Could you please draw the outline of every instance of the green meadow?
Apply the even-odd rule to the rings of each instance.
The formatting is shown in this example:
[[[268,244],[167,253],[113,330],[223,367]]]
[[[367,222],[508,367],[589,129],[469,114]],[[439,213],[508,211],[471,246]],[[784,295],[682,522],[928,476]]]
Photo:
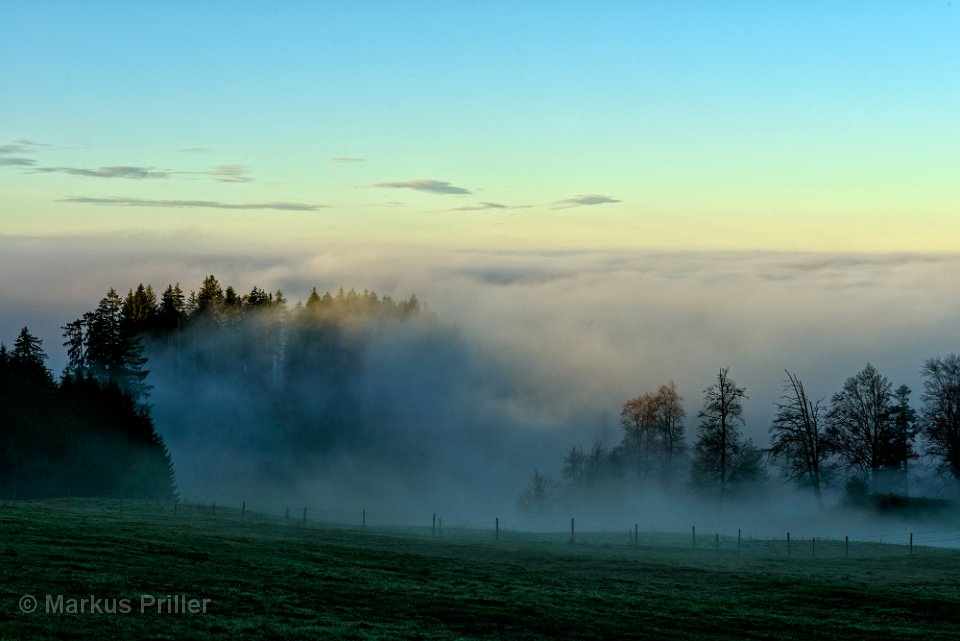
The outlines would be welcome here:
[[[960,551],[851,542],[848,552],[842,541],[796,541],[789,557],[782,542],[744,540],[738,553],[736,538],[706,538],[694,549],[688,536],[641,533],[638,547],[630,545],[627,533],[581,533],[571,546],[568,533],[516,533],[505,529],[497,542],[491,532],[446,528],[442,537],[431,536],[430,528],[366,528],[293,522],[220,508],[213,514],[195,507],[148,503],[126,503],[78,499],[2,504],[0,512],[0,640],[49,639],[611,639],[919,639],[956,639],[960,594]],[[36,611],[30,610],[26,595],[35,597]]]

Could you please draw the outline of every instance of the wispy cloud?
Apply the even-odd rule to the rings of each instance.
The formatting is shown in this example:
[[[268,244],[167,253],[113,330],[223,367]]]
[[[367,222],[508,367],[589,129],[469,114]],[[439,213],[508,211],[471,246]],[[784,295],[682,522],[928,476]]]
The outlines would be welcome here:
[[[134,166],[112,166],[93,169],[76,167],[34,167],[30,173],[62,173],[82,177],[105,178],[146,179],[165,179],[175,175],[193,175],[210,177],[220,183],[247,183],[253,180],[250,176],[250,170],[247,166],[236,164],[218,165],[210,170],[202,171],[187,171],[159,170],[152,167]],[[34,165],[33,160],[24,158],[4,158],[0,155],[0,164]],[[7,148],[16,147],[7,144]],[[2,162],[4,159],[11,162]]]
[[[52,146],[48,143],[44,143],[28,139],[19,139],[13,142],[32,148],[47,147]]]
[[[300,203],[282,202],[252,203],[228,203],[217,201],[187,200],[158,200],[114,197],[110,198],[86,197],[72,197],[57,201],[64,202],[109,206],[145,207],[188,208],[202,208],[236,210],[269,210],[292,211],[316,211],[327,206]]]
[[[469,190],[455,186],[448,182],[429,179],[419,179],[406,181],[378,183],[372,186],[379,188],[406,189],[438,194],[451,194],[460,195],[473,193]]]
[[[18,157],[6,157],[0,156],[0,166],[30,166],[35,164],[35,160],[30,158]]]
[[[27,156],[48,145],[27,140],[17,140],[12,143],[0,145],[0,165],[31,167],[30,173],[60,173],[74,176],[99,178],[150,179],[164,179],[177,175],[194,175],[210,177],[217,182],[226,183],[245,183],[253,181],[250,168],[239,164],[224,164],[205,171],[180,171],[169,169],[160,170],[152,167],[125,165],[94,168],[55,166],[34,167],[37,161]],[[212,150],[201,147],[192,147],[177,150],[188,153],[205,153]]]
[[[470,205],[453,208],[447,211],[477,211],[495,209],[505,209],[510,208],[503,204],[488,202],[482,202],[475,205]]]
[[[366,162],[365,158],[358,157],[340,156],[335,157],[330,157],[328,160],[331,162],[341,164],[353,163]]]
[[[67,167],[40,167],[33,169],[33,173],[63,173],[71,175],[84,177],[105,178],[146,179],[160,179],[167,178],[170,172],[155,170],[151,167],[123,166],[113,166],[94,169]]]
[[[211,149],[203,147],[189,147],[176,150],[179,152],[186,153],[208,153],[212,151]]]
[[[249,175],[250,171],[248,167],[241,165],[220,165],[207,172],[195,172],[211,176],[218,182],[231,183],[242,183],[251,182],[252,178]]]
[[[25,139],[19,139],[10,144],[0,145],[0,154],[14,153],[23,154],[33,153],[39,148],[44,147],[48,147],[49,145],[45,143],[41,143]]]
[[[18,140],[11,144],[0,145],[0,166],[31,166],[35,164],[35,160],[25,156],[36,152],[37,148],[47,145],[26,140]],[[14,156],[8,156],[11,154],[17,154]]]
[[[579,195],[566,199],[554,202],[554,208],[565,208],[583,206],[599,205],[622,202],[619,200],[608,196],[595,194],[590,194],[586,195]]]

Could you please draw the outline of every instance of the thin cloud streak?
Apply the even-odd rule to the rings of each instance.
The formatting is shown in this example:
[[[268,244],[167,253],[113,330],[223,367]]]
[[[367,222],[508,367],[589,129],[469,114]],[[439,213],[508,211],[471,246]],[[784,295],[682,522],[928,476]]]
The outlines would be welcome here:
[[[148,207],[189,208],[201,208],[235,210],[268,210],[291,211],[316,211],[327,206],[298,203],[284,202],[252,203],[226,203],[218,201],[184,200],[157,200],[124,198],[70,197],[57,202],[63,202],[109,206]]]
[[[482,202],[475,205],[470,205],[453,208],[447,211],[478,211],[494,209],[509,209],[506,205],[498,203],[486,202]]]
[[[31,150],[20,144],[8,144],[6,145],[0,145],[0,154],[21,153],[30,153]]]
[[[165,179],[175,175],[195,175],[212,177],[216,182],[227,183],[247,183],[253,180],[249,175],[250,169],[243,165],[231,164],[217,166],[207,171],[186,171],[156,170],[151,167],[129,166],[113,166],[94,169],[70,167],[38,167],[33,169],[31,173],[63,173],[74,176],[100,178],[151,179]],[[33,164],[33,160],[26,163],[1,163],[4,164]]]
[[[596,194],[588,194],[586,195],[579,195],[566,199],[554,202],[555,208],[563,208],[598,205],[622,202],[619,200],[608,196]]]
[[[429,179],[420,179],[405,181],[379,183],[372,186],[379,188],[404,189],[411,189],[428,193],[443,194],[468,195],[472,193],[470,190],[455,186],[448,182]]]
[[[170,172],[164,171],[157,171],[150,167],[124,166],[113,166],[94,169],[66,167],[37,167],[31,173],[63,173],[83,177],[106,178],[145,179],[164,179],[168,177]]]
[[[5,166],[31,166],[35,164],[35,160],[34,159],[19,157],[0,157],[0,165]]]
[[[213,177],[217,182],[230,183],[242,183],[251,182],[252,178],[248,175],[251,171],[248,167],[241,165],[232,164],[228,165],[220,165],[207,172],[196,172]]]
[[[340,156],[335,157],[331,157],[328,159],[330,162],[343,164],[356,163],[366,162],[365,158],[358,157]]]
[[[40,147],[50,146],[44,143],[39,143],[24,139],[20,139],[15,141],[11,144],[0,145],[0,154],[17,153],[26,154],[33,153]]]

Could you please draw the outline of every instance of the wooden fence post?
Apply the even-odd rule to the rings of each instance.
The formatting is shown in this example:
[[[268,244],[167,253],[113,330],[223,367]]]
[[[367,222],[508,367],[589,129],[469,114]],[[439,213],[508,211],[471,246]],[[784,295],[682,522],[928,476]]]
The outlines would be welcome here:
[[[575,541],[575,521],[573,517],[571,517],[570,524],[570,539],[569,543],[574,545]]]
[[[245,500],[242,504],[241,513],[241,521],[242,523],[245,519]]]
[[[431,536],[436,536],[436,522],[437,518],[436,513],[433,513]]]
[[[365,508],[362,508],[362,528],[366,529],[365,528],[366,526],[365,509]]]
[[[696,546],[696,533],[695,526],[692,526],[692,547],[695,548]]]
[[[787,540],[786,538],[787,545],[787,549],[788,557],[791,553],[790,536],[790,535],[789,531],[788,533],[787,531]]]
[[[303,525],[305,526],[306,522],[307,512],[307,507],[304,507],[303,511],[302,524]]]
[[[845,536],[845,558],[849,558],[849,536]]]

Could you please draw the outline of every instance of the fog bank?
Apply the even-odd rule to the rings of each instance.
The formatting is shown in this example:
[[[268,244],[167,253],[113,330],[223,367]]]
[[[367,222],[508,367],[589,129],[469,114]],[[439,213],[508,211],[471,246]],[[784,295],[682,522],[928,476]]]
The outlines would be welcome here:
[[[723,366],[747,392],[744,434],[763,447],[786,367],[803,379],[811,398],[828,397],[869,361],[895,384],[905,383],[914,389],[914,406],[919,405],[920,367],[926,358],[960,350],[955,337],[960,301],[955,296],[960,257],[916,255],[835,255],[794,253],[580,252],[506,252],[324,247],[289,254],[169,251],[159,242],[143,240],[115,249],[99,243],[0,238],[0,267],[8,276],[0,285],[0,338],[9,345],[24,324],[43,339],[56,372],[63,364],[59,326],[90,310],[110,286],[123,292],[143,281],[161,289],[172,281],[194,290],[208,273],[244,292],[253,287],[284,291],[292,306],[314,287],[321,291],[354,287],[402,298],[414,292],[435,315],[437,325],[399,327],[377,336],[364,348],[362,373],[354,384],[359,410],[369,422],[389,408],[377,442],[361,449],[327,452],[313,469],[301,464],[295,474],[263,475],[264,469],[292,460],[260,446],[272,426],[243,421],[256,414],[239,391],[209,380],[198,393],[208,405],[192,408],[199,419],[192,424],[160,377],[152,377],[155,420],[170,449],[185,497],[276,502],[285,493],[291,502],[338,503],[464,505],[486,512],[510,508],[534,467],[557,477],[565,448],[602,439],[609,447],[619,442],[618,413],[623,402],[673,379],[683,397],[688,417],[687,438],[691,443],[703,392]],[[215,424],[217,439],[197,439]]]

